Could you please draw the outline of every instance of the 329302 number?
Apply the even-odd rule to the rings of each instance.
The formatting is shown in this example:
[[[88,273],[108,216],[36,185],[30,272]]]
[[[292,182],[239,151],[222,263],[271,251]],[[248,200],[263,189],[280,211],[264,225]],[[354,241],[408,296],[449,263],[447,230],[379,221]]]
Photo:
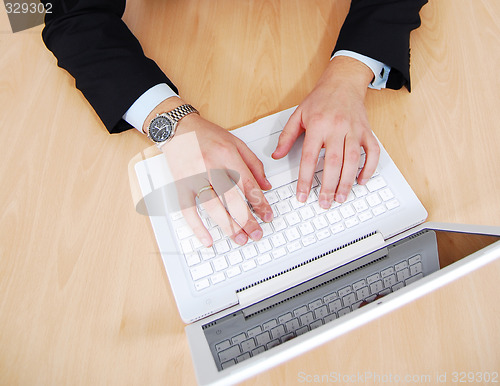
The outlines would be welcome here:
[[[5,4],[7,14],[35,14],[52,13],[52,3],[46,3],[45,7],[42,3],[11,3],[9,2]]]

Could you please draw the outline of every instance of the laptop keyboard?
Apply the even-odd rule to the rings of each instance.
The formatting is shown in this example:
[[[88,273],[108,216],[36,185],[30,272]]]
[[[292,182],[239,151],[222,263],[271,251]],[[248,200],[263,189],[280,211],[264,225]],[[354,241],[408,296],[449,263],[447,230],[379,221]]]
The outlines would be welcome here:
[[[213,355],[217,356],[216,361],[220,370],[241,362],[338,318],[358,308],[365,302],[371,302],[379,296],[383,296],[395,291],[423,277],[421,255],[414,255],[406,259],[400,261],[381,270],[369,273],[367,277],[356,281],[337,290],[315,299],[277,317],[256,325],[249,324],[249,328],[231,337],[227,337],[211,346]]]
[[[296,180],[263,193],[273,210],[274,218],[271,223],[265,223],[257,218],[263,231],[263,238],[256,242],[250,240],[245,246],[240,246],[224,235],[219,227],[213,222],[202,208],[198,208],[200,216],[213,238],[213,247],[205,248],[196,238],[180,212],[172,213],[171,217],[185,261],[197,291],[203,291],[213,286],[233,279],[237,280],[239,275],[316,243],[327,239],[348,229],[359,225],[398,207],[400,203],[377,170],[365,186],[354,184],[346,202],[341,204],[334,202],[330,209],[326,210],[319,206],[318,199],[323,171],[320,161],[313,180],[311,192],[305,204],[296,200]],[[358,175],[364,162],[364,154],[362,154]]]

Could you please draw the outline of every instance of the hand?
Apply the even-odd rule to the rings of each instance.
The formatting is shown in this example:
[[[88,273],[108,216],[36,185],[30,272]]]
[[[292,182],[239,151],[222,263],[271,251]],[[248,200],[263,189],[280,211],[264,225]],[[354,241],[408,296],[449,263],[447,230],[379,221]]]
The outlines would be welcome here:
[[[264,233],[246,203],[238,191],[236,185],[243,193],[257,215],[264,221],[270,222],[273,217],[272,211],[263,194],[261,189],[270,189],[271,185],[266,179],[262,163],[244,143],[229,132],[195,114],[189,114],[180,121],[174,138],[162,147],[176,184],[179,202],[184,218],[202,244],[208,247],[214,242],[198,214],[195,197],[197,196],[210,216],[233,241],[240,245],[246,244],[248,237],[258,241]],[[158,111],[169,111],[184,103],[178,98],[170,98],[154,110]]]
[[[338,56],[332,60],[313,90],[297,108],[290,118],[280,136],[273,158],[278,159],[285,156],[301,133],[306,132],[302,151],[297,188],[297,201],[305,202],[310,192],[314,172],[321,148],[325,147],[325,158],[323,176],[318,205],[325,209],[329,209],[334,199],[340,203],[345,201],[356,178],[360,156],[360,147],[365,148],[366,160],[357,182],[364,185],[373,174],[377,166],[380,152],[379,145],[370,128],[364,103],[367,88],[373,77],[372,71],[360,61],[347,57]]]

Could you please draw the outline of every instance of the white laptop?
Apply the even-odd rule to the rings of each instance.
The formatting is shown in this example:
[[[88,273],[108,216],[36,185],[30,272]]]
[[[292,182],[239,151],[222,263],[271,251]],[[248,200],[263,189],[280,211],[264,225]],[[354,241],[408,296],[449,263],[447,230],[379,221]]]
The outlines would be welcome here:
[[[271,158],[280,133],[294,108],[267,117],[234,131],[264,163],[266,175],[274,188],[265,194],[275,213],[275,219],[269,224],[260,223],[265,233],[262,240],[239,246],[227,239],[200,208],[200,214],[214,238],[214,247],[206,249],[197,241],[179,212],[174,183],[162,154],[136,163],[135,168],[143,199],[138,208],[149,215],[168,277],[183,322],[193,323],[186,328],[199,384],[237,382],[293,357],[407,302],[445,282],[431,279],[433,275],[443,276],[451,269],[439,271],[441,254],[439,243],[442,234],[422,224],[428,214],[383,147],[376,173],[365,186],[354,185],[347,202],[325,211],[318,206],[317,197],[322,170],[321,156],[311,194],[306,204],[297,203],[293,185],[297,181],[301,144],[299,140],[288,156],[278,161]],[[459,263],[446,278],[456,277],[464,272]],[[479,232],[499,234],[498,230],[486,229]]]

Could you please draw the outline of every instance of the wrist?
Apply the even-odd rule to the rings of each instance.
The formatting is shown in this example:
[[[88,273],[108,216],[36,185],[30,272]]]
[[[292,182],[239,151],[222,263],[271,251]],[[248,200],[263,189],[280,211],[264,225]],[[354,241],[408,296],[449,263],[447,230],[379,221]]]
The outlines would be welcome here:
[[[348,87],[352,90],[354,90],[364,98],[368,89],[369,84],[371,83],[374,77],[373,71],[364,63],[356,59],[345,56],[339,56],[333,58],[330,62],[319,81],[328,84],[333,87],[337,88],[342,87]]]
[[[144,122],[142,128],[143,133],[148,134],[148,130],[150,122],[158,115],[156,114],[161,114],[172,110],[186,103],[179,97],[175,96],[166,99],[159,104],[149,113]]]

